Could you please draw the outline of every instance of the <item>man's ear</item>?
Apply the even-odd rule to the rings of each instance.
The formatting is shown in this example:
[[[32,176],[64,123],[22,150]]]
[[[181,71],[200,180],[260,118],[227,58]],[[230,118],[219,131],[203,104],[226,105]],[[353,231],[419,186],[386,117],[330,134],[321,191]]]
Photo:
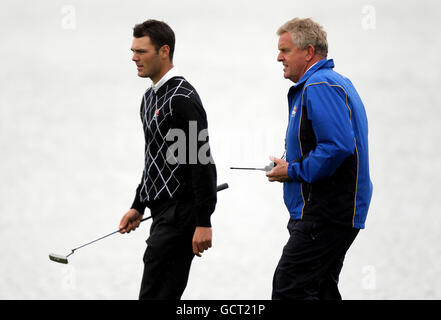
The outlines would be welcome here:
[[[307,62],[311,61],[314,58],[315,54],[315,49],[313,45],[309,44],[308,45],[306,48],[307,52],[305,59],[306,57]]]
[[[169,58],[170,54],[170,47],[167,45],[163,45],[159,50],[159,54],[161,58]]]

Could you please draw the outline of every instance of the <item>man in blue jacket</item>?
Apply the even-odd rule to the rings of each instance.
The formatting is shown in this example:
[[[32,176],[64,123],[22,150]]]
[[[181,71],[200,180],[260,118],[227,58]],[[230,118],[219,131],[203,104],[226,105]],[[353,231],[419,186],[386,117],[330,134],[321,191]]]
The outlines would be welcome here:
[[[288,226],[290,237],[283,250],[282,256],[274,274],[272,299],[341,299],[337,284],[346,252],[349,248],[360,230],[364,228],[372,193],[372,185],[369,174],[368,149],[368,124],[365,110],[362,101],[350,80],[332,70],[335,64],[332,59],[327,60],[328,45],[325,32],[321,26],[312,20],[295,18],[289,21],[279,28],[278,59],[284,66],[284,77],[294,82],[288,93],[289,121],[286,136],[286,159],[271,158],[276,165],[267,175],[269,181],[284,182],[284,200],[290,214]]]

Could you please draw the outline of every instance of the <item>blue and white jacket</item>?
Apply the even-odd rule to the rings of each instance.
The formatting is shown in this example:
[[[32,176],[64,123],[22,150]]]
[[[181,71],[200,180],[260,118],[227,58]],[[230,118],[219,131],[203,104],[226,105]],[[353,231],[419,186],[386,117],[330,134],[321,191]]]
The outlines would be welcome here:
[[[364,228],[373,188],[369,173],[368,144],[368,122],[364,106],[351,81],[334,71],[334,63],[331,59],[319,61],[304,74],[300,81],[291,87],[288,94],[289,110],[289,122],[286,134],[286,160],[289,164],[288,174],[292,180],[284,183],[284,200],[292,219],[326,219],[333,222],[359,229]]]

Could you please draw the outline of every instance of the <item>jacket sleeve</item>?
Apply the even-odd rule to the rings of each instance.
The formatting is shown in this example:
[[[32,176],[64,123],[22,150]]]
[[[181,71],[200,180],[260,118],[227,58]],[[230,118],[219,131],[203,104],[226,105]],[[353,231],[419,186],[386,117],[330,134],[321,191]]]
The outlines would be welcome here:
[[[191,178],[191,186],[189,186],[194,196],[195,201],[194,206],[197,226],[211,227],[211,215],[214,211],[217,200],[217,193],[216,189],[217,179],[217,174],[215,165],[210,151],[206,114],[202,106],[187,97],[181,96],[177,96],[172,99],[173,115],[173,127],[184,131],[186,139],[186,162],[184,165],[189,167]]]
[[[319,180],[330,177],[345,159],[355,151],[355,145],[354,134],[351,122],[351,112],[347,103],[346,93],[341,86],[331,86],[326,83],[321,83],[308,86],[304,95],[308,118],[311,121],[317,144],[315,149],[310,151],[307,156],[300,161],[290,163],[288,169],[288,175],[293,179],[310,183]]]

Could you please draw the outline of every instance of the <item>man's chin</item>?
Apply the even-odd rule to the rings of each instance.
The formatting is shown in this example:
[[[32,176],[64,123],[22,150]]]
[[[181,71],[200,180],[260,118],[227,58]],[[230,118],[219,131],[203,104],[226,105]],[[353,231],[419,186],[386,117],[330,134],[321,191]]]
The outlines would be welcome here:
[[[297,83],[299,80],[300,79],[296,79],[298,78],[293,76],[289,74],[287,74],[285,72],[284,77],[284,78],[290,80],[295,83]]]

